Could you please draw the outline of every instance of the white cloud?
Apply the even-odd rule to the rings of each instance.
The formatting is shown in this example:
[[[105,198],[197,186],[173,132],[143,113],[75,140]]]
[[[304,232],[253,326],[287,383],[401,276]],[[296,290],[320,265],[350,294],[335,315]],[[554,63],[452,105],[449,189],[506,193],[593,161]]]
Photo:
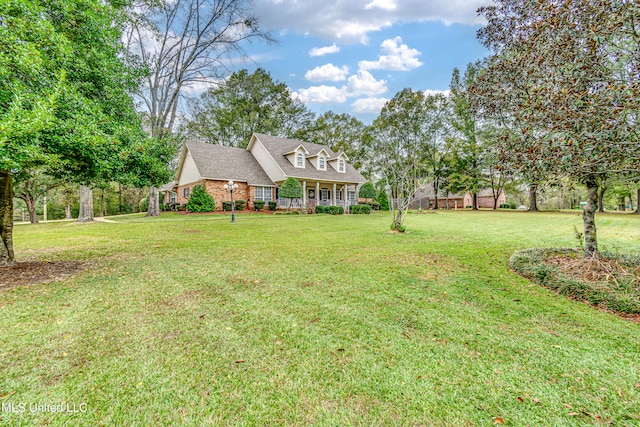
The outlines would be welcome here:
[[[386,81],[382,80],[377,80],[367,71],[360,70],[356,75],[350,76],[346,87],[347,93],[351,96],[357,96],[366,95],[373,96],[382,94],[388,91],[388,87],[386,85]]]
[[[356,100],[351,105],[353,112],[358,113],[369,113],[378,114],[382,109],[388,100],[387,98],[368,97]]]
[[[304,89],[304,88],[292,93],[292,97],[300,100],[305,103],[336,104],[338,104],[346,102],[347,98],[344,88],[339,88],[332,86],[320,85],[322,86],[314,86]]]
[[[322,66],[317,67],[309,71],[305,75],[305,79],[309,81],[313,81],[317,82],[324,81],[341,81],[345,80],[349,70],[347,66],[340,67],[340,68],[330,63]]]
[[[308,53],[309,55],[313,57],[318,56],[323,56],[329,54],[337,53],[340,52],[340,49],[334,42],[331,46],[317,47],[312,48]]]
[[[348,98],[363,96],[373,96],[380,95],[388,91],[385,80],[376,80],[368,71],[359,71],[356,75],[352,75],[348,80],[346,84],[340,87],[323,85],[300,89],[292,93],[292,97],[300,100],[305,103],[340,104],[346,102]]]
[[[394,0],[373,0],[365,6],[366,11],[367,10],[374,9],[379,9],[387,11],[392,11],[396,10],[397,6]]]
[[[402,43],[402,37],[394,37],[396,38],[384,40],[381,45],[381,50],[382,54],[379,56],[377,61],[359,61],[358,63],[360,70],[375,70],[398,71],[407,71],[421,66],[422,64],[418,58],[421,54],[418,50],[410,48],[405,44]]]
[[[482,19],[478,17],[476,11],[479,7],[487,4],[490,0],[402,0],[342,0],[320,1],[278,0],[254,0],[254,12],[259,18],[262,25],[266,28],[274,30],[286,29],[290,31],[334,41],[359,42],[366,40],[369,32],[378,31],[399,22],[412,22],[439,21],[449,25],[455,23],[473,25],[482,23]]]
[[[427,89],[424,91],[424,95],[427,96],[435,95],[440,94],[444,95],[445,97],[449,97],[450,93],[450,90],[439,90]]]

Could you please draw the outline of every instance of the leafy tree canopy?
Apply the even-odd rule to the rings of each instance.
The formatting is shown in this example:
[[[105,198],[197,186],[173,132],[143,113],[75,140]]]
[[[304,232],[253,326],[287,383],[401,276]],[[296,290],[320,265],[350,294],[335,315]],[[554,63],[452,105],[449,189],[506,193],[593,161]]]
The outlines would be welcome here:
[[[301,101],[293,99],[288,87],[283,83],[273,80],[268,72],[260,68],[251,74],[246,70],[235,72],[222,84],[215,88],[211,89],[193,104],[193,119],[187,126],[187,133],[193,137],[213,144],[245,148],[253,131],[283,137],[298,137],[301,129],[308,128],[314,116]]]
[[[303,189],[300,183],[296,179],[292,177],[288,177],[283,183],[280,188],[278,194],[279,197],[288,199],[299,198],[303,198]]]

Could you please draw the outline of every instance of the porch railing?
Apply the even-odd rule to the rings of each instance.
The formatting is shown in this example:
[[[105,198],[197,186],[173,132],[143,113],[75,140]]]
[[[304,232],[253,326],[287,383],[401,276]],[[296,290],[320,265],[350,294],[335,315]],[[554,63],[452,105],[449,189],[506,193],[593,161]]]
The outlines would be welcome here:
[[[300,209],[304,208],[306,209],[313,208],[316,206],[333,206],[331,205],[340,206],[346,208],[355,204],[358,202],[351,200],[346,201],[342,200],[336,200],[335,204],[330,200],[323,200],[307,199],[305,204],[302,198],[298,199],[277,199],[276,207],[279,209],[287,209],[288,207],[291,209]]]

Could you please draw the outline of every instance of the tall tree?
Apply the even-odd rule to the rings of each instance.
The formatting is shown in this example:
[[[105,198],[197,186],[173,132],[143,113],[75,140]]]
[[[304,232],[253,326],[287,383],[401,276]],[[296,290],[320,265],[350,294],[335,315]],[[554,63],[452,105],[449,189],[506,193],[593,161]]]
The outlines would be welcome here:
[[[454,67],[450,87],[451,93],[450,97],[452,105],[451,125],[456,132],[450,140],[453,156],[452,173],[449,177],[449,189],[453,192],[465,191],[471,193],[473,198],[473,210],[478,210],[477,196],[479,191],[483,186],[485,182],[483,174],[484,165],[482,141],[480,135],[482,131],[481,122],[478,115],[473,109],[470,88],[481,71],[481,63],[469,63],[463,76],[458,69]]]
[[[640,2],[624,0],[577,0],[562,2],[551,2],[520,0],[497,0],[494,5],[479,10],[489,24],[479,32],[480,39],[494,54],[487,71],[478,82],[476,92],[487,114],[506,109],[523,127],[525,134],[532,129],[543,130],[541,138],[524,138],[525,144],[514,149],[525,154],[521,166],[532,170],[553,171],[555,175],[566,174],[585,185],[588,195],[583,214],[585,243],[584,256],[591,257],[598,253],[595,219],[599,181],[609,176],[637,169],[640,165],[640,127],[637,122],[640,100]]]
[[[139,94],[145,108],[151,137],[161,139],[173,129],[179,114],[181,100],[189,89],[203,85],[209,85],[222,78],[226,70],[224,60],[236,54],[244,55],[242,42],[259,38],[271,40],[270,36],[260,30],[257,18],[251,15],[248,0],[136,0],[130,11],[130,24],[126,33],[128,51],[144,65],[148,71],[143,89]],[[157,188],[163,182],[157,181],[150,186],[148,215],[153,216],[159,215]]]
[[[371,134],[369,151],[374,167],[374,172],[385,182],[390,195],[389,200],[392,217],[391,229],[403,231],[403,226],[410,204],[418,185],[418,178],[423,172],[429,121],[425,106],[425,96],[423,92],[404,89],[395,95],[391,100],[386,103],[378,117],[374,121],[370,129]]]
[[[31,1],[12,0],[0,3],[0,76],[0,138],[0,215],[2,230],[2,244],[0,248],[0,266],[15,263],[12,245],[12,174],[29,168],[46,167],[46,172],[57,178],[87,183],[117,167],[120,152],[127,139],[123,137],[140,128],[129,91],[136,83],[121,55],[120,10],[110,2],[98,0],[78,0],[71,3],[48,0]]]
[[[301,101],[292,98],[289,88],[283,83],[273,80],[268,72],[260,68],[251,74],[246,70],[235,72],[223,83],[209,90],[193,103],[193,119],[187,124],[187,131],[191,136],[204,142],[242,148],[246,147],[253,132],[260,132],[283,137],[300,137],[300,132],[309,127],[313,119],[313,114]]]

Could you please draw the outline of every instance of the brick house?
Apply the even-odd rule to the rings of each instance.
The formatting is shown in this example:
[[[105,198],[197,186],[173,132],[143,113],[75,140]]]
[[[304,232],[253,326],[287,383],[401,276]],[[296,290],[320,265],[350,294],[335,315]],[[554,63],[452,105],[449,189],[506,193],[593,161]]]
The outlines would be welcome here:
[[[347,206],[357,202],[357,195],[359,188],[366,180],[349,162],[345,153],[335,153],[327,146],[296,140],[254,133],[246,149],[235,148],[197,142],[186,142],[181,152],[175,181],[162,187],[165,204],[174,201],[181,205],[186,204],[194,185],[202,184],[213,197],[216,202],[216,210],[222,210],[222,201],[230,201],[230,193],[223,186],[231,179],[239,186],[234,192],[234,200],[242,199],[248,202],[247,207],[253,207],[253,201],[276,202],[279,207],[284,206],[285,201],[278,199],[278,188],[289,177],[295,177],[303,186],[303,198],[293,201],[293,207],[314,207],[319,204],[326,205]]]
[[[461,209],[473,205],[473,197],[470,192],[453,194],[446,194],[442,191],[438,191],[437,198],[438,207],[442,209]],[[432,184],[427,184],[420,187],[414,194],[413,199],[410,205],[410,209],[433,209],[435,205],[436,196],[434,192]],[[477,199],[478,208],[493,208],[494,204],[494,198],[492,190],[490,188],[486,189],[482,189],[478,192]],[[497,199],[497,207],[506,202],[506,193],[502,190]]]

